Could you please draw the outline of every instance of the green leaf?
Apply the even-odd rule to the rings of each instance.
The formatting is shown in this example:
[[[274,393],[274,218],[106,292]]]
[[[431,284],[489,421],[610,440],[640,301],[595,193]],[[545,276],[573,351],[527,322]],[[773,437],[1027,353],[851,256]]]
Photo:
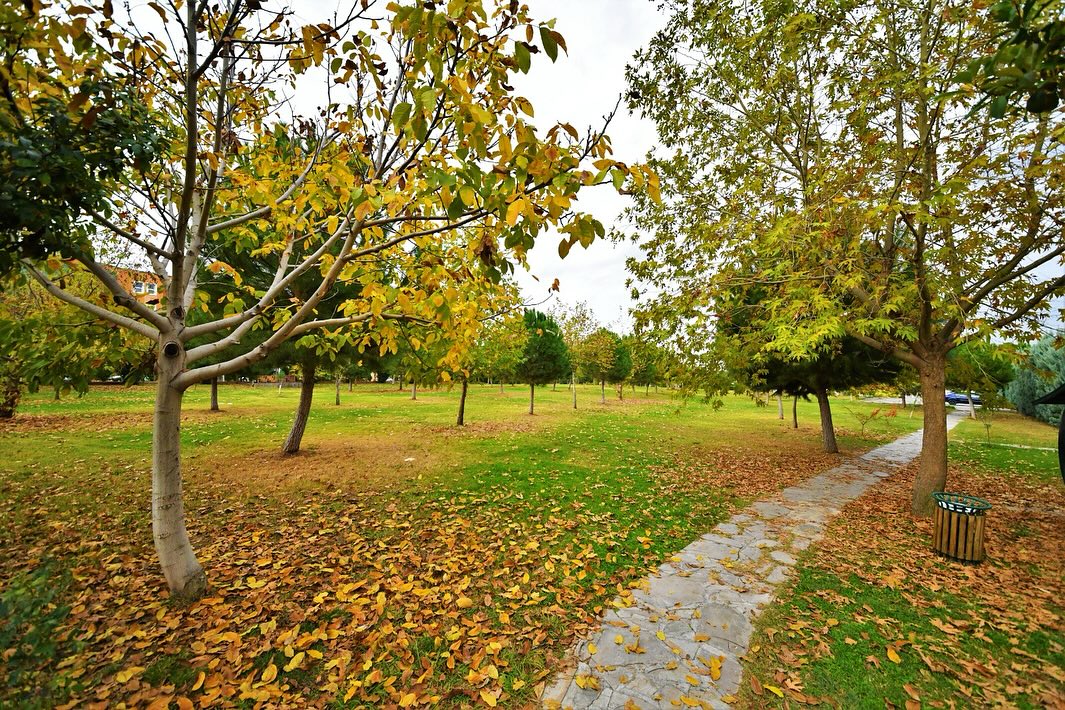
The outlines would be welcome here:
[[[531,66],[531,55],[527,46],[522,42],[517,42],[515,45],[515,57],[519,70],[523,73],[528,73]]]
[[[548,27],[541,27],[540,32],[541,40],[545,51],[553,63],[557,60],[558,52],[558,43],[556,42],[552,32]]]
[[[412,106],[406,102],[401,102],[394,107],[392,114],[392,124],[398,131],[402,131],[408,122],[410,117]]]

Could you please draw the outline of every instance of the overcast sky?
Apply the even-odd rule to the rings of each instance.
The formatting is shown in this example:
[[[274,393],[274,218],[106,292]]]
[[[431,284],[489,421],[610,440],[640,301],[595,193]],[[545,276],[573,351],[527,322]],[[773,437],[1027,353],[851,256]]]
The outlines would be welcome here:
[[[526,0],[534,20],[557,18],[556,29],[566,38],[569,56],[561,52],[555,65],[543,55],[536,56],[530,73],[516,81],[516,90],[530,100],[536,112],[535,122],[545,130],[557,122],[569,122],[579,130],[601,125],[602,117],[612,109],[625,88],[624,70],[634,53],[666,22],[651,0]],[[547,287],[557,278],[562,289],[556,297],[564,303],[587,302],[602,324],[628,330],[627,310],[632,304],[626,284],[625,257],[638,252],[630,245],[614,245],[605,239],[595,242],[587,250],[575,245],[565,260],[558,258],[555,234],[541,237],[530,254],[531,272],[519,274],[518,280],[527,301],[541,301],[547,294]],[[656,133],[652,123],[630,116],[622,106],[608,129],[617,160],[639,162],[656,141]],[[604,186],[581,191],[578,208],[594,215],[610,228],[628,200],[616,194],[612,187]]]

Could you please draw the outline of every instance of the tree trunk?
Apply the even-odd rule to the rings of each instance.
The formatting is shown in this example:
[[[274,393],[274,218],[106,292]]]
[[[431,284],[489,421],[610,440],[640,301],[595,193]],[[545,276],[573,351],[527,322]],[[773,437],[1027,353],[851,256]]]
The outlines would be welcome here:
[[[605,379],[601,381],[601,403],[605,405]]]
[[[554,382],[552,386],[552,392],[557,391],[557,382]]]
[[[649,392],[650,384],[647,384],[645,387],[645,398],[648,397],[649,397]]]
[[[220,411],[218,400],[218,377],[211,378],[210,387],[211,387],[210,394],[210,410],[215,412]]]
[[[822,432],[823,446],[826,453],[839,453],[839,449],[836,441],[829,399],[827,390],[823,388],[819,388],[816,392],[816,397],[819,407]]]
[[[947,474],[947,440],[945,394],[945,355],[934,355],[924,358],[926,364],[920,371],[921,388],[924,422],[920,463],[913,490],[912,511],[915,515],[930,516],[934,506],[931,493],[944,490]]]
[[[353,377],[349,377],[348,381],[349,389],[349,393],[353,391]]]
[[[312,358],[302,362],[303,377],[299,401],[296,413],[291,430],[283,445],[282,450],[283,454],[296,454],[300,449],[301,443],[306,427],[313,397],[316,368],[316,363]]]
[[[972,392],[971,390],[967,392],[967,396],[969,407],[969,418],[973,420],[977,419],[975,412],[975,407],[972,396]]]
[[[464,414],[466,399],[468,391],[468,380],[464,378],[462,382],[461,392],[456,424],[459,426],[464,426]]]
[[[417,400],[417,382],[416,380],[412,380],[412,391],[411,400]]]
[[[777,394],[778,408],[778,419],[783,420],[785,418],[783,405],[782,394],[778,392]]]
[[[905,392],[901,392],[901,406],[905,409],[907,405],[906,394]]]
[[[571,381],[570,385],[572,394],[573,407],[576,411],[577,408],[577,396],[575,382],[575,372],[571,372]]]
[[[59,401],[61,396],[60,389],[61,388],[58,387],[54,388],[54,394],[53,401]]]
[[[2,388],[0,388],[0,419],[10,419],[14,417],[21,397],[21,381],[18,375],[10,371],[3,379]]]
[[[499,383],[499,391],[502,395],[504,392],[504,384],[502,380]]]
[[[340,399],[340,391],[342,378],[339,373],[335,377],[335,406],[340,406],[341,402]]]
[[[798,429],[797,418],[797,409],[798,395],[793,396],[792,419],[792,425],[794,429]]]
[[[180,423],[183,392],[169,385],[184,367],[184,351],[172,358],[160,353],[157,362],[158,380],[153,420],[152,473],[152,518],[154,545],[172,597],[190,600],[200,598],[206,590],[206,575],[191,546],[185,525],[180,458]]]
[[[623,400],[623,391],[624,387],[623,383],[618,383],[617,390],[617,395],[619,400]]]
[[[530,383],[530,391],[529,412],[530,416],[534,414],[534,401],[535,385]]]

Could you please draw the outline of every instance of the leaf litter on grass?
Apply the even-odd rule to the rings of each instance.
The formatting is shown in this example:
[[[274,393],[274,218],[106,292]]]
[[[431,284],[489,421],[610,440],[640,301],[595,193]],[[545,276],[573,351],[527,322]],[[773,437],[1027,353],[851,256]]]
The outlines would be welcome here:
[[[978,566],[948,561],[931,551],[932,520],[914,518],[908,510],[916,463],[879,484],[869,493],[845,507],[801,564],[799,579],[763,619],[749,653],[741,707],[763,707],[767,699],[761,690],[767,682],[779,685],[790,702],[839,707],[864,704],[892,707],[1028,707],[1065,708],[1065,630],[1061,601],[1065,593],[1065,515],[1065,496],[1057,483],[968,466],[950,471],[950,488],[988,499],[994,506],[988,515],[986,535],[987,560]]]

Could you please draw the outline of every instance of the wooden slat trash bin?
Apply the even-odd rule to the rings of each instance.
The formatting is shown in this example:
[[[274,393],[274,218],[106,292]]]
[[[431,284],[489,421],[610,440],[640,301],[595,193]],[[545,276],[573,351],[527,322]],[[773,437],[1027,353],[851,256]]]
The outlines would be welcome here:
[[[984,536],[986,513],[992,506],[987,501],[971,496],[949,493],[932,493],[936,504],[934,519],[933,544],[935,551],[947,557],[957,560],[978,563],[984,560]]]

